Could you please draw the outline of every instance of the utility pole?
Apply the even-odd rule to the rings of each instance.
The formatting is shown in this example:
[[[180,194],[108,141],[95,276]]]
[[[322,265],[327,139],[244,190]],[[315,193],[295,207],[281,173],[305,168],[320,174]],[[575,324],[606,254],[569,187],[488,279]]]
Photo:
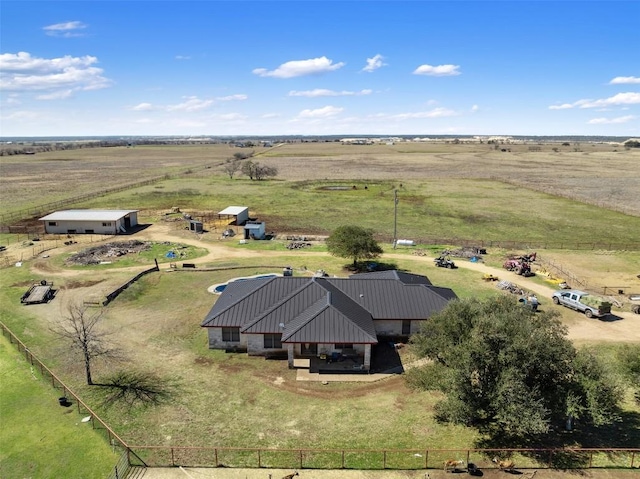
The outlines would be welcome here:
[[[398,202],[397,189],[394,189],[394,230],[393,249],[396,249],[397,241],[397,208]]]

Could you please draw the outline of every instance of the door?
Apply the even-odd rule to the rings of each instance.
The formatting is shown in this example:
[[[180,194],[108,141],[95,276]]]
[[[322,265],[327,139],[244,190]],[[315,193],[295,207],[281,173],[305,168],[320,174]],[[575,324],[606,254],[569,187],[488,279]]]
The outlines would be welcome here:
[[[304,356],[317,356],[317,344],[315,343],[302,343],[301,346],[301,355]]]

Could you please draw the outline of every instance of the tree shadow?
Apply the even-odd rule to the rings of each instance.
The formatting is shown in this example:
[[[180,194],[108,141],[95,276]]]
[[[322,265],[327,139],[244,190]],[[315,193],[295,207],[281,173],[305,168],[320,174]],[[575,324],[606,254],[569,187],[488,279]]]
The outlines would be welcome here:
[[[538,451],[522,452],[523,455],[555,469],[577,469],[589,467],[592,457],[590,452],[573,450],[570,448],[582,448],[601,449],[609,461],[615,464],[617,458],[626,454],[613,449],[626,449],[637,448],[640,443],[640,413],[633,411],[620,411],[618,420],[611,424],[600,426],[593,426],[576,422],[571,432],[559,427],[545,435],[528,438],[519,438],[509,437],[498,431],[489,432],[486,436],[476,441],[475,446],[484,449],[491,449],[497,451],[518,448],[540,449]]]

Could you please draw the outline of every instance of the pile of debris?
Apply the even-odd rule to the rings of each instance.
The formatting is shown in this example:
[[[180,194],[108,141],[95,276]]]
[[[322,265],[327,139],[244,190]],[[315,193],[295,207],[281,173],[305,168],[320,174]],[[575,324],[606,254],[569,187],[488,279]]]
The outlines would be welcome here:
[[[131,240],[123,242],[110,243],[89,248],[71,256],[67,260],[68,264],[85,265],[100,264],[110,259],[120,257],[129,254],[135,254],[150,249],[152,243],[135,240]]]
[[[482,259],[482,255],[488,254],[485,248],[477,247],[464,247],[454,250],[445,250],[446,254],[450,255],[454,257],[465,258],[470,259],[474,258],[478,259]]]
[[[294,241],[287,244],[286,248],[291,250],[292,249],[301,249],[303,248],[312,246],[312,243],[308,242]]]

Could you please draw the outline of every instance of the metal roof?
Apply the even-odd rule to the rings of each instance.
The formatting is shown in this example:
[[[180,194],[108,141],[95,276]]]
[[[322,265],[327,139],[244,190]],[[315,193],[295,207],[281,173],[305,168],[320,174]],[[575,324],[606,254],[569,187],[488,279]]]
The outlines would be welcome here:
[[[385,271],[377,271],[350,275],[349,278],[366,279],[393,279],[398,280],[405,284],[423,284],[432,285],[431,281],[425,276],[393,270],[387,270]]]
[[[79,209],[77,210],[64,210],[55,212],[40,218],[40,220],[47,221],[116,221],[129,214],[137,212],[139,210],[99,210]]]
[[[243,333],[254,334],[283,333],[283,342],[318,342],[377,343],[374,321],[378,319],[395,320],[423,320],[445,307],[448,301],[457,297],[451,289],[432,286],[427,277],[407,278],[413,282],[407,285],[399,278],[394,279],[362,278],[352,276],[348,278],[319,278],[285,277],[259,278],[229,283],[202,323],[203,327],[240,327]]]
[[[217,213],[220,215],[229,215],[236,216],[242,213],[247,210],[248,210],[248,207],[242,206],[230,206],[219,212]]]

